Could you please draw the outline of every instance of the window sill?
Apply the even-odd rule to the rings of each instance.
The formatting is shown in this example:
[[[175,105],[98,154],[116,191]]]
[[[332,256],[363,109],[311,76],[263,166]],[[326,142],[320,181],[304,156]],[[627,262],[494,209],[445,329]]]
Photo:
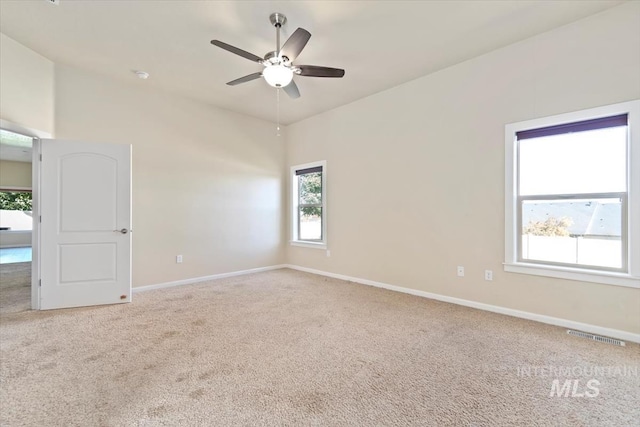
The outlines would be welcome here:
[[[0,230],[0,234],[19,234],[32,233],[32,230]]]
[[[550,266],[526,263],[504,263],[504,271],[507,272],[533,275],[596,283],[635,288],[640,288],[640,277],[636,277],[625,273],[620,273],[588,270],[576,268]]]
[[[322,242],[318,242],[296,241],[290,241],[290,244],[293,246],[305,247],[317,249],[327,249],[327,247],[326,243]]]

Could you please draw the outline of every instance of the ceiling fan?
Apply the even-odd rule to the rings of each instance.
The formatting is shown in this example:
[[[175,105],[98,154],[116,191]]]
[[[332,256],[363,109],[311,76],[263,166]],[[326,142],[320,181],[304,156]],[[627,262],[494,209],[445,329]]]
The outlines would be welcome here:
[[[263,70],[228,82],[227,85],[233,86],[263,77],[270,86],[283,89],[293,99],[300,97],[299,89],[293,79],[294,75],[309,77],[327,77],[340,78],[344,76],[346,70],[336,68],[308,65],[294,66],[293,62],[303,49],[311,37],[310,33],[302,28],[298,28],[281,47],[280,42],[280,31],[286,20],[286,16],[280,13],[274,13],[270,15],[270,23],[276,27],[276,50],[267,53],[263,58],[218,40],[212,40],[211,44],[265,66]]]

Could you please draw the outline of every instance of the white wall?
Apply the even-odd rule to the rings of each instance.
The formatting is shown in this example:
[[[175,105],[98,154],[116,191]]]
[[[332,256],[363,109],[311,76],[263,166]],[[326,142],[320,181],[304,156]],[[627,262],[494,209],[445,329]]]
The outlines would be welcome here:
[[[32,231],[0,231],[0,248],[23,247],[32,247]]]
[[[457,65],[289,126],[287,137],[288,166],[321,160],[328,161],[328,242],[331,258],[320,250],[288,246],[288,262],[297,265],[480,302],[637,333],[640,333],[640,290],[635,289],[507,273],[503,272],[504,242],[504,125],[508,123],[640,98],[640,2],[629,2],[613,9]],[[494,270],[493,282],[483,280],[484,269]],[[456,277],[456,265],[466,266],[466,277]]]
[[[53,62],[0,33],[0,119],[5,120],[24,127],[53,134],[54,128],[54,66]]]
[[[56,138],[101,142],[133,144],[133,286],[141,286],[284,263],[283,228],[283,179],[285,156],[283,138],[276,138],[273,124],[175,96],[160,93],[145,87],[145,82],[132,76],[131,82],[116,81],[56,64],[55,92]],[[176,254],[183,254],[184,262],[176,265]]]
[[[4,160],[0,160],[0,188],[5,187],[12,187],[31,188],[32,182],[32,165],[28,162],[20,162]]]

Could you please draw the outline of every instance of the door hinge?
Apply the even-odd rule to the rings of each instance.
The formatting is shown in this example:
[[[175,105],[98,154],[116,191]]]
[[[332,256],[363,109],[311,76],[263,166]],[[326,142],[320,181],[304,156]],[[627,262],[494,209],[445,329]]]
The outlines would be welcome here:
[[[39,279],[39,287],[41,287],[41,279]]]
[[[42,154],[39,155],[39,160],[42,161]]]
[[[39,216],[39,221],[41,224],[42,220],[42,216]]]

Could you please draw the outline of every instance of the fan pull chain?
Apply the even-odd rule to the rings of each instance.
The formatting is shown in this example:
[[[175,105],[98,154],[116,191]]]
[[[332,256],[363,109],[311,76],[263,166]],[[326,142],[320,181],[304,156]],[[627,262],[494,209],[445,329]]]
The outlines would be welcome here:
[[[280,138],[280,88],[276,88],[276,97],[277,109],[276,107],[277,115],[277,126],[276,130],[277,130],[276,136]]]

